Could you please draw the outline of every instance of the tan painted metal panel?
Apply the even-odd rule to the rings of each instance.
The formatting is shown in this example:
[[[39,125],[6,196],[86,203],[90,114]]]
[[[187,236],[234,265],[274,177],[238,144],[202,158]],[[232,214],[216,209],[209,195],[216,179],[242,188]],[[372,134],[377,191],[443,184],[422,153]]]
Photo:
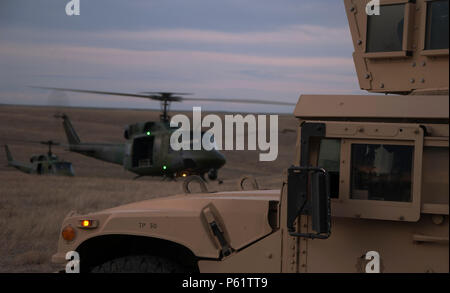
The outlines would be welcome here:
[[[198,262],[200,272],[215,273],[279,273],[281,270],[281,231],[277,231],[263,239],[237,253],[226,258],[222,261],[217,261],[203,260]]]
[[[333,231],[330,238],[324,241],[316,240],[308,240],[308,251],[307,272],[312,273],[324,272],[361,273],[365,272],[366,261],[364,255],[370,251],[377,251],[381,259],[381,273],[406,273],[449,272],[448,223],[448,218],[440,225],[433,224],[430,216],[422,217],[420,223],[413,223],[352,219],[332,218],[332,227]]]
[[[318,117],[338,117],[349,118],[353,117],[364,118],[407,118],[449,119],[449,96],[434,95],[426,96],[392,96],[380,95],[376,96],[368,95],[301,95],[294,111],[294,115],[299,118]]]
[[[402,51],[390,52],[380,52],[370,53],[366,52],[367,34],[367,15],[365,11],[365,6],[371,0],[344,0],[346,10],[355,51],[354,56],[357,73],[361,89],[372,92],[395,93],[410,93],[416,90],[431,89],[444,89],[448,96],[449,80],[449,69],[448,64],[449,52],[448,48],[441,50],[424,50],[427,18],[427,1],[417,0],[415,4],[403,0],[381,1],[381,5],[405,3],[404,28]]]
[[[225,237],[233,248],[237,250],[271,233],[272,229],[268,222],[269,201],[278,201],[280,191],[269,191],[233,192],[180,195],[134,203],[86,215],[75,215],[65,219],[63,226],[71,225],[75,228],[80,220],[88,218],[99,222],[98,229],[84,230],[78,229],[76,238],[72,243],[60,239],[58,251],[65,251],[75,250],[83,242],[94,237],[104,235],[131,235],[152,237],[167,240],[183,245],[192,251],[198,257],[218,258],[220,250],[210,231],[202,212],[205,207],[212,207],[219,224],[224,231]]]

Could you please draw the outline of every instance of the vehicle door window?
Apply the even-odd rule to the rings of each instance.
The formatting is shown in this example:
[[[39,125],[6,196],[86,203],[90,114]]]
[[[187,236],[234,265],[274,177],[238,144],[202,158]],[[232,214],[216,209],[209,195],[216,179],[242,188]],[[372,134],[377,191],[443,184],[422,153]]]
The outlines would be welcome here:
[[[341,139],[322,139],[320,145],[318,164],[317,166],[323,168],[328,172],[330,180],[330,192],[331,198],[339,198],[339,183],[340,165]]]
[[[351,151],[351,190],[350,199],[357,199],[387,201],[412,202],[412,179],[413,157],[413,146],[378,144],[352,144]]]
[[[439,1],[434,1],[427,3],[427,18],[426,33],[426,37],[425,50],[449,49],[449,0],[441,0]]]

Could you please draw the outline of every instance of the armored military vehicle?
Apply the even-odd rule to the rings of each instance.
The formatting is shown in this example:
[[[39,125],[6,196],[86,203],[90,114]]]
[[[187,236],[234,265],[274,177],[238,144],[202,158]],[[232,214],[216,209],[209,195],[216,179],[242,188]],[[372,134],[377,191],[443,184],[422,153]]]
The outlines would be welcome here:
[[[344,0],[355,50],[353,57],[361,89],[386,95],[301,95],[294,112],[298,123],[297,153],[292,166],[287,166],[281,190],[264,190],[176,195],[122,206],[86,215],[69,214],[63,223],[57,253],[52,257],[55,263],[67,264],[65,257],[68,250],[79,253],[81,272],[161,272],[184,271],[209,272],[421,272],[449,272],[448,234],[449,230],[449,97],[448,0],[427,1],[382,0],[378,16],[365,6],[370,1]]]

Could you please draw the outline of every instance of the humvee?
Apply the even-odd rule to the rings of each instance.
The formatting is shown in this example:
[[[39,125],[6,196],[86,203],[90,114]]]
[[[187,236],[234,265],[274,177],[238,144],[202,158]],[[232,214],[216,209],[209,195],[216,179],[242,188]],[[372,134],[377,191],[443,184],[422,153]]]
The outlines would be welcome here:
[[[369,15],[366,11],[367,0],[344,0],[347,16],[355,50],[353,56],[360,88],[376,95],[300,95],[294,114],[298,119],[297,151],[291,167],[287,164],[281,189],[191,194],[183,194],[134,203],[85,215],[70,213],[63,222],[57,253],[52,258],[54,263],[67,264],[66,253],[73,250],[79,254],[81,272],[234,272],[287,273],[300,272],[449,272],[449,233],[449,95],[448,0],[381,0],[380,15]]]

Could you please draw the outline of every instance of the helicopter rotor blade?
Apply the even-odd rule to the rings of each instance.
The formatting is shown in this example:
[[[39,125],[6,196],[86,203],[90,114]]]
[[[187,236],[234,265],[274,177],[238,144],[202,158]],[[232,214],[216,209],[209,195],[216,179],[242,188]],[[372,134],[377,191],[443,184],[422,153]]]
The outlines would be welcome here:
[[[151,95],[127,93],[112,92],[106,91],[83,90],[79,89],[57,88],[48,87],[32,86],[31,87],[31,88],[45,89],[49,90],[62,91],[72,92],[81,93],[87,93],[105,95],[125,96],[129,97],[133,97],[151,99],[156,99]]]
[[[151,95],[148,97],[150,97],[155,100],[161,101],[176,102],[181,102],[183,98],[178,96],[166,95]]]
[[[181,95],[179,96],[184,95],[193,95],[193,93],[185,93],[169,92],[141,92],[141,94],[148,94],[152,95],[156,94],[161,95]]]
[[[55,142],[55,141],[50,140],[48,141],[41,141],[40,144],[46,145],[59,146],[60,144],[59,142]]]
[[[86,93],[106,95],[110,95],[131,97],[151,99],[160,101],[177,102],[187,101],[206,102],[223,102],[230,103],[253,104],[264,104],[268,105],[291,106],[295,106],[296,103],[285,102],[279,101],[259,100],[247,99],[233,99],[221,98],[217,99],[197,98],[193,98],[181,97],[187,95],[192,95],[192,93],[185,93],[163,92],[143,92],[139,94],[127,93],[112,92],[108,91],[84,90],[79,89],[57,88],[50,87],[30,86],[33,88],[46,89],[60,91],[66,91],[80,93]]]
[[[296,103],[272,101],[264,100],[241,99],[222,99],[224,98],[214,99],[194,98],[183,98],[183,100],[187,101],[191,101],[212,102],[219,102],[236,103],[257,104],[275,105],[286,106],[294,106],[297,104]]]
[[[50,144],[53,146],[59,146],[63,147],[67,145],[64,144],[53,140],[44,141],[32,140],[12,139],[8,139],[6,140],[10,143],[15,143],[13,142],[20,143],[35,144],[50,145]]]
[[[41,144],[41,141],[35,140],[30,140],[14,139],[7,139],[8,143],[8,144],[19,143],[36,144]]]

